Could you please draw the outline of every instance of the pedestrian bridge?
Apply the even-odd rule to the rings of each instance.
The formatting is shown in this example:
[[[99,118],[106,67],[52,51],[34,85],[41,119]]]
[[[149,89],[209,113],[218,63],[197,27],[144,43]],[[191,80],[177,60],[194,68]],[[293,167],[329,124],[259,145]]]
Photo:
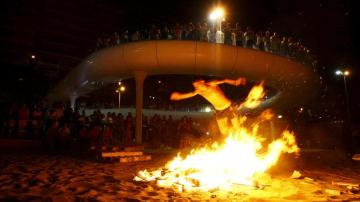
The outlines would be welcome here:
[[[143,88],[143,82],[147,75],[183,74],[216,76],[227,78],[245,77],[251,81],[265,81],[266,85],[278,90],[276,95],[264,102],[264,106],[283,107],[297,106],[305,104],[315,97],[319,84],[319,78],[313,71],[313,69],[288,58],[266,52],[226,45],[194,41],[162,40],[155,41],[144,41],[129,43],[107,48],[96,52],[89,56],[64,78],[52,92],[47,96],[50,101],[70,99],[74,102],[77,97],[96,89],[95,82],[101,82],[108,83],[135,76],[136,86],[137,123],[141,124],[141,116]],[[137,127],[137,138],[142,129]]]
[[[135,76],[135,74],[153,75],[172,74],[209,75],[227,78],[245,77],[249,80],[254,81],[259,81],[264,80],[268,86],[278,90],[278,93],[272,104],[284,107],[304,104],[315,95],[319,83],[318,76],[313,72],[312,68],[308,67],[288,58],[266,52],[243,48],[225,45],[194,41],[177,41],[162,40],[158,41],[146,41],[130,43],[125,44],[104,49],[94,53],[88,57],[70,73],[59,84],[47,97],[51,100],[63,100],[68,99],[72,96],[81,96],[95,89],[94,82],[101,82],[108,83]]]

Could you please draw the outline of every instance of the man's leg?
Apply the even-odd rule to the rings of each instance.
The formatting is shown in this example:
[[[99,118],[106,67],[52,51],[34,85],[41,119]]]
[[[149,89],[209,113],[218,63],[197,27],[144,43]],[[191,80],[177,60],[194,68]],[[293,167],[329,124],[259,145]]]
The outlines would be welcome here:
[[[228,118],[224,117],[225,118],[217,118],[218,127],[221,134],[224,135],[228,135],[228,134],[230,130],[230,128],[228,122]]]

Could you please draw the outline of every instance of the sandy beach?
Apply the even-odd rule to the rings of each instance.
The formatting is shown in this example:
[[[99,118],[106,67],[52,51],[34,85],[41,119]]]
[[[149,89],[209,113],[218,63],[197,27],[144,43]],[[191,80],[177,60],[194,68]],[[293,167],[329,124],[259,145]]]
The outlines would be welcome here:
[[[152,161],[135,164],[106,163],[97,161],[91,158],[73,157],[68,154],[51,155],[40,153],[29,154],[23,153],[7,154],[3,151],[0,157],[0,201],[130,201],[247,201],[330,201],[341,201],[346,200],[353,201],[360,200],[359,186],[360,178],[359,169],[360,165],[356,162],[346,162],[340,166],[336,161],[332,164],[323,164],[319,162],[329,160],[319,155],[302,154],[303,158],[297,159],[298,165],[284,166],[287,172],[271,176],[271,183],[261,189],[239,185],[229,192],[214,190],[207,192],[197,191],[180,193],[168,188],[160,188],[153,182],[134,182],[133,178],[139,170],[159,168],[167,161],[172,158],[173,154],[155,154]],[[300,179],[291,179],[289,176],[294,169],[298,169],[304,177]],[[315,159],[303,160],[307,155],[311,156]]]

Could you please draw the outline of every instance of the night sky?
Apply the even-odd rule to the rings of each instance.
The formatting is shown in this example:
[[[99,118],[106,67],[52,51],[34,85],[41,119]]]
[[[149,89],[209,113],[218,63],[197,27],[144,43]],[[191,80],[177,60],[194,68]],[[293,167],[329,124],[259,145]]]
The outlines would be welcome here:
[[[153,23],[159,25],[178,22],[182,23],[206,21],[210,9],[219,3],[225,7],[226,13],[226,20],[233,23],[239,22],[242,27],[251,26],[255,30],[271,30],[286,36],[291,36],[302,41],[318,58],[322,69],[320,74],[325,80],[324,91],[329,96],[322,99],[343,99],[343,82],[333,74],[335,70],[342,67],[349,67],[352,74],[349,79],[349,84],[351,104],[355,112],[360,110],[360,97],[357,92],[357,87],[359,79],[359,39],[360,33],[356,31],[357,26],[358,12],[355,1],[325,0],[313,0],[309,1],[299,0],[254,0],[250,1],[238,0],[213,1],[209,0],[179,1],[150,1],[86,0],[72,1],[54,0],[50,1],[31,0],[3,0],[1,4],[0,43],[0,61],[2,70],[0,87],[1,93],[0,98],[2,102],[9,101],[13,99],[39,99],[59,81],[87,55],[94,50],[97,38],[117,31],[121,32],[125,29],[133,30]],[[36,60],[30,58],[32,54],[36,55]]]

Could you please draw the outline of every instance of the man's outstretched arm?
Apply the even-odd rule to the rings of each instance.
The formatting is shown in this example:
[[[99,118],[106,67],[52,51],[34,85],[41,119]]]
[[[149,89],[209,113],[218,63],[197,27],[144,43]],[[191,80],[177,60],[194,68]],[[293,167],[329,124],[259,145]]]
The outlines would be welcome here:
[[[183,94],[178,92],[175,92],[171,94],[170,99],[171,100],[180,100],[190,98],[198,94],[196,92],[184,93]]]
[[[246,78],[239,78],[235,80],[230,79],[218,80],[214,80],[207,83],[209,85],[218,85],[224,83],[225,83],[236,86],[243,85],[247,84],[246,83]]]

